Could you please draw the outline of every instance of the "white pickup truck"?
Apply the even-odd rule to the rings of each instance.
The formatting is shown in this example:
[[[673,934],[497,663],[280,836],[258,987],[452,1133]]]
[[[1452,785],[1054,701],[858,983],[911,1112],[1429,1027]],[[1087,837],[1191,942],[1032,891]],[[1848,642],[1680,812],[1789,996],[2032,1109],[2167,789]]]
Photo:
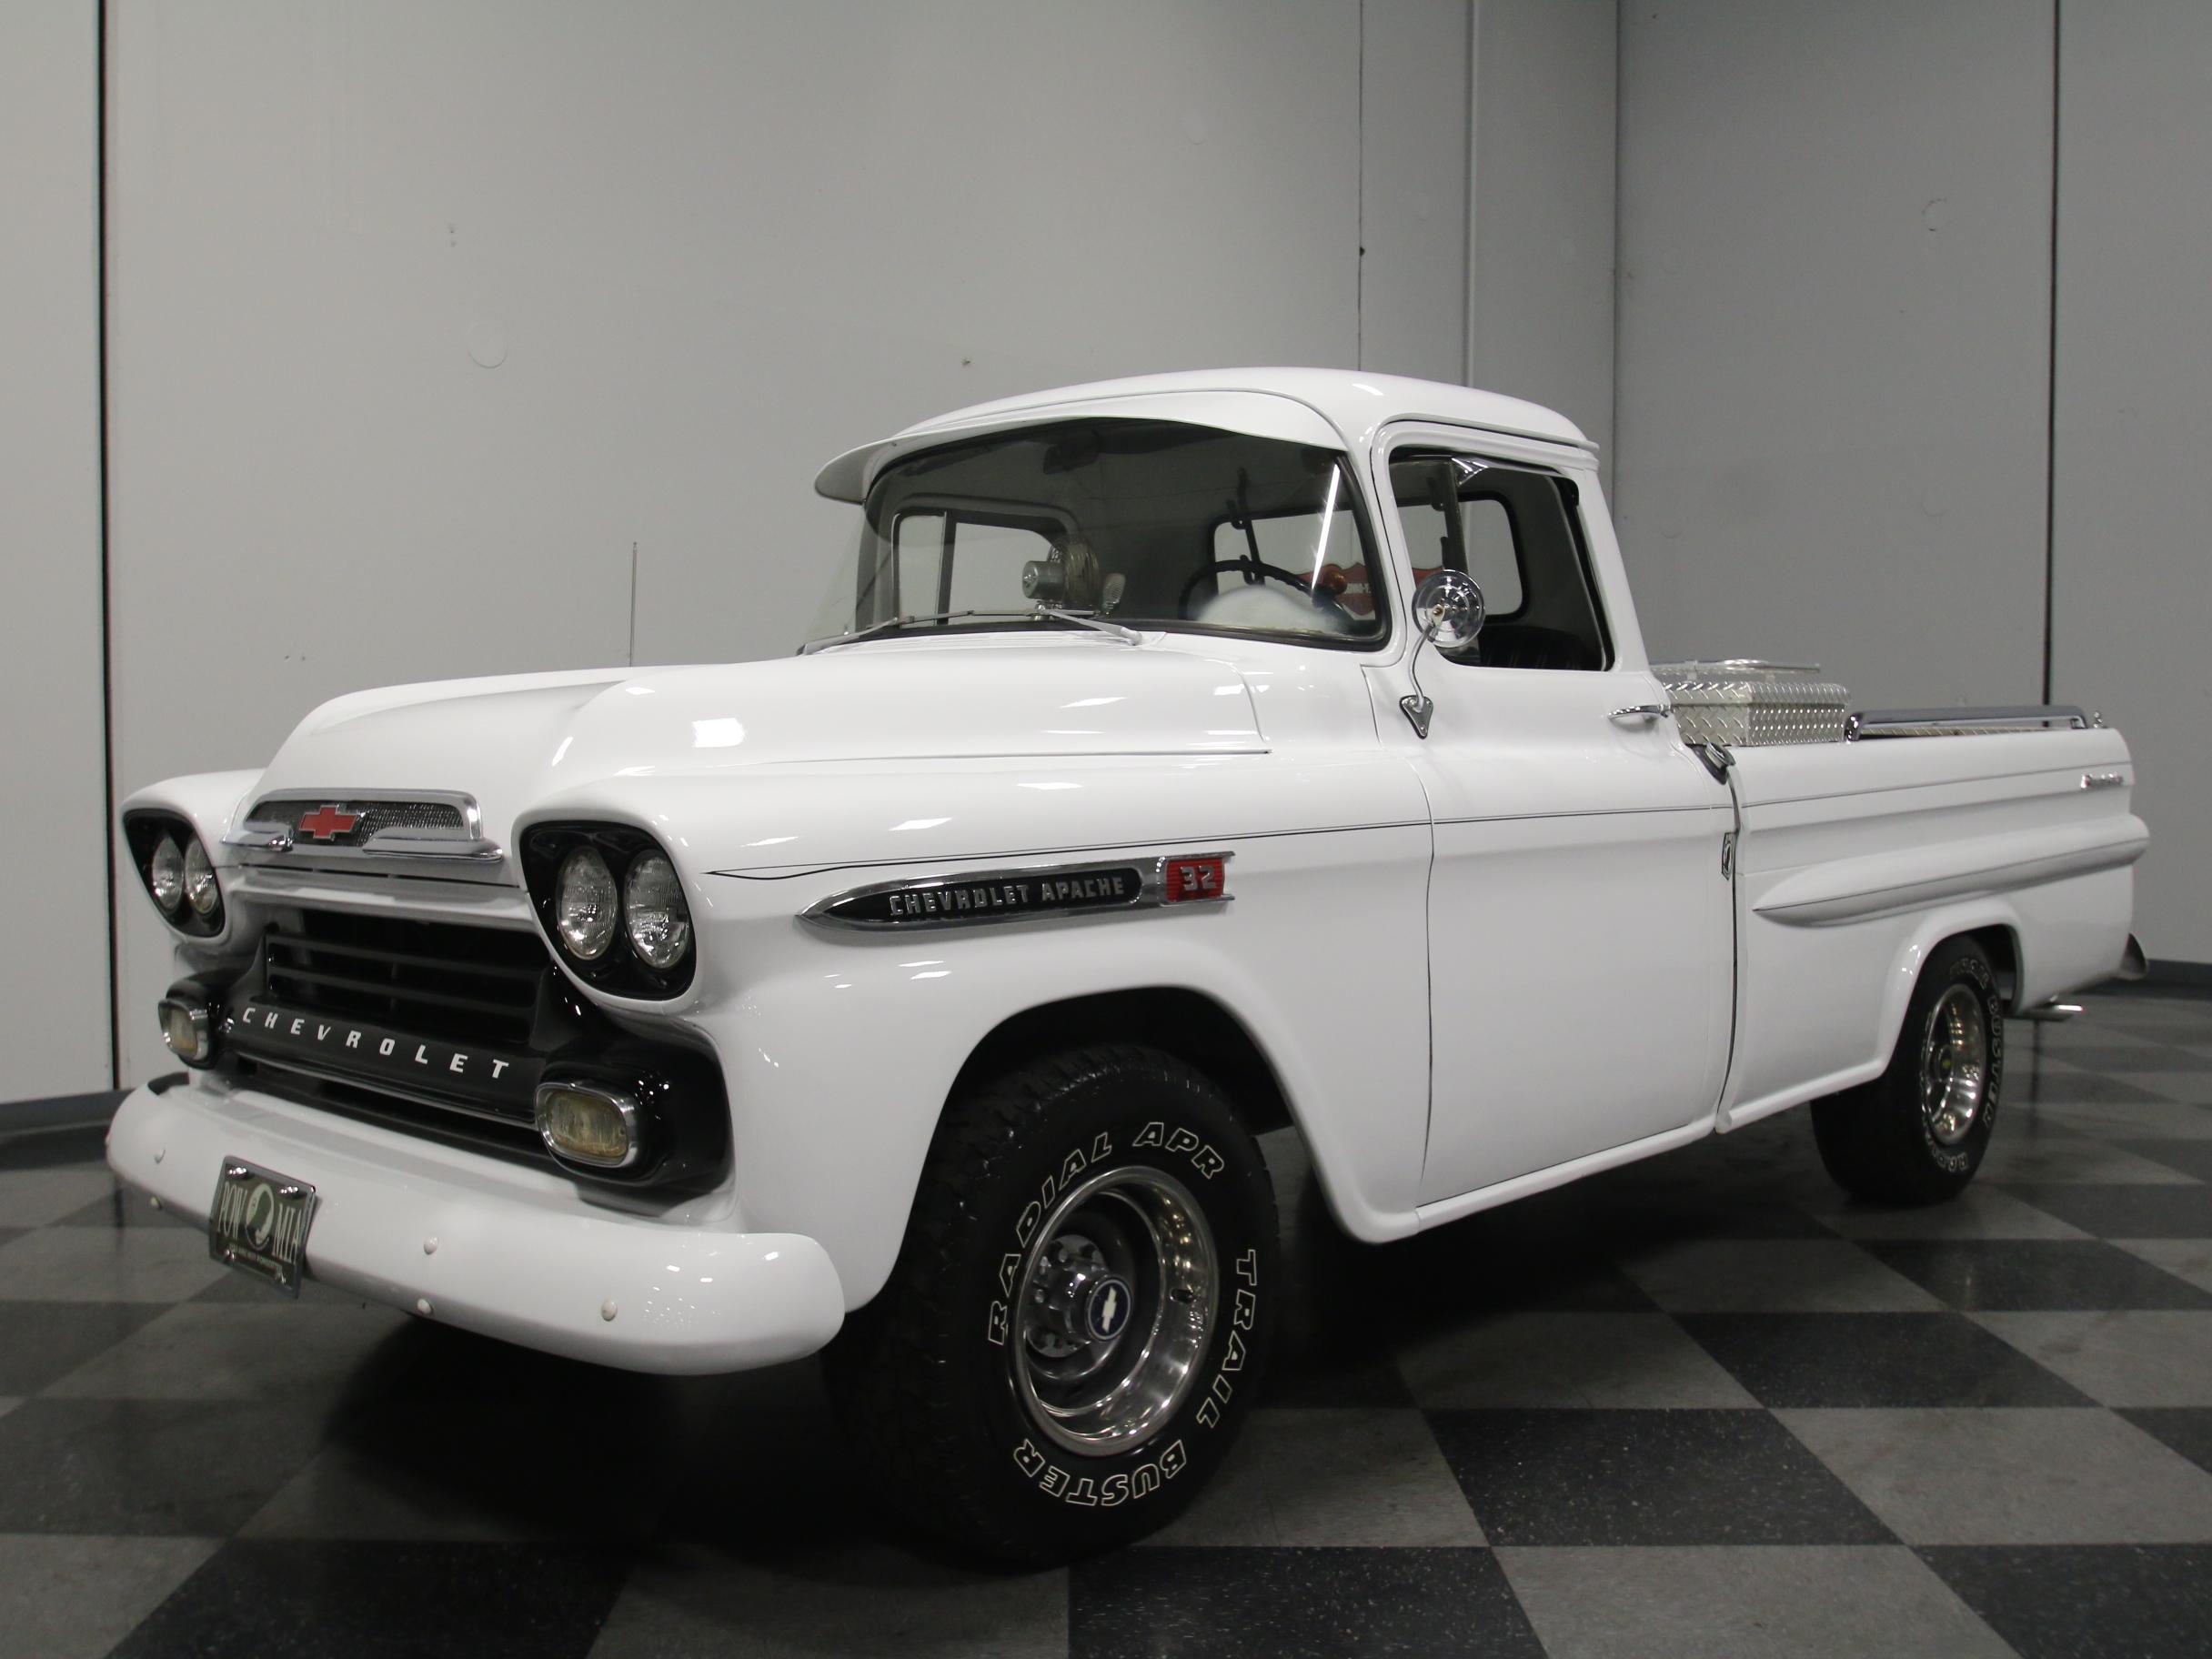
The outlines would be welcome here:
[[[781,661],[528,675],[365,691],[312,712],[264,770],[173,779],[126,801],[122,831],[178,957],[162,1029],[186,1071],[133,1091],[109,1137],[118,1174],[207,1228],[216,1255],[295,1293],[303,1275],[457,1326],[609,1365],[670,1372],[736,1371],[820,1351],[860,1453],[938,1533],[1009,1558],[1065,1557],[1160,1525],[1207,1479],[1261,1389],[1279,1276],[1277,1220],[1257,1135],[1294,1126],[1344,1230],[1385,1242],[1808,1101],[1826,1165],[1847,1189],[1882,1202],[1941,1201],[1970,1181],[2000,1115],[2003,1020],[2138,966],[2130,868],[2147,845],[2121,736],[2072,709],[1850,713],[1840,689],[1782,669],[1648,664],[1589,443],[1557,414],[1467,388],[1333,371],[1181,374],[1051,391],[959,411],[838,457],[816,487],[860,510],[816,639]]]

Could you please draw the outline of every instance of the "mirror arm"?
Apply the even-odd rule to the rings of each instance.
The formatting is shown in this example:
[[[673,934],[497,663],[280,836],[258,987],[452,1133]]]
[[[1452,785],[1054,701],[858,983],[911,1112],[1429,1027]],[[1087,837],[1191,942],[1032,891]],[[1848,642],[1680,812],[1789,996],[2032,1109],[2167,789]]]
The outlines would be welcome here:
[[[1414,688],[1413,692],[1401,698],[1400,706],[1418,738],[1426,740],[1434,708],[1433,700],[1422,690],[1417,671],[1418,659],[1422,648],[1432,640],[1439,626],[1438,619],[1433,615],[1423,626],[1408,661],[1408,672]]]
[[[1400,707],[1418,738],[1426,740],[1435,705],[1421,686],[1417,667],[1422,649],[1443,636],[1449,622],[1452,649],[1472,648],[1482,628],[1485,609],[1479,585],[1463,570],[1446,568],[1434,571],[1419,582],[1413,597],[1413,614],[1419,625],[1418,637],[1406,662],[1413,690],[1400,699]]]

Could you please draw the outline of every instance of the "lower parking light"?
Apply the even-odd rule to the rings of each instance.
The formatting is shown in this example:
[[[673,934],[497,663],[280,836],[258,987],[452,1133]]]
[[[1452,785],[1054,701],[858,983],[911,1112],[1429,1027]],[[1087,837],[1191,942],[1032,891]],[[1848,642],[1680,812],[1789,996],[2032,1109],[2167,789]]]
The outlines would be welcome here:
[[[196,999],[172,994],[157,1003],[157,1012],[165,1042],[173,1052],[188,1065],[204,1066],[211,1062],[214,1053],[214,1017],[208,1003]]]
[[[549,1081],[539,1084],[535,1096],[535,1124],[548,1151],[558,1160],[596,1169],[623,1169],[636,1162],[642,1153],[643,1118],[637,1101],[627,1094],[587,1083]]]

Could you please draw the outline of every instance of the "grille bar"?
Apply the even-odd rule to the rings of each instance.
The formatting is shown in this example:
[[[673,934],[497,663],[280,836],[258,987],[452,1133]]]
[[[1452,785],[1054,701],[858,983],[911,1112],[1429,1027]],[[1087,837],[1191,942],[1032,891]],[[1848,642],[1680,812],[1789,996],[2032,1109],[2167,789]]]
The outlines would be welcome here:
[[[389,981],[371,980],[322,970],[289,966],[271,965],[272,990],[283,996],[285,986],[317,986],[364,993],[381,1003],[408,1001],[463,1011],[478,1012],[499,1018],[511,1018],[517,1011],[517,1004],[458,995],[421,986],[409,987],[403,992]]]
[[[423,1035],[528,1049],[543,990],[552,972],[549,957],[537,935],[510,930],[344,911],[304,909],[285,916],[265,932],[265,962],[266,993],[289,1004]]]
[[[542,963],[526,966],[478,961],[457,965],[449,958],[400,951],[286,932],[272,927],[267,935],[272,943],[396,965],[443,970],[459,970],[475,975],[507,978],[534,982],[543,971]]]

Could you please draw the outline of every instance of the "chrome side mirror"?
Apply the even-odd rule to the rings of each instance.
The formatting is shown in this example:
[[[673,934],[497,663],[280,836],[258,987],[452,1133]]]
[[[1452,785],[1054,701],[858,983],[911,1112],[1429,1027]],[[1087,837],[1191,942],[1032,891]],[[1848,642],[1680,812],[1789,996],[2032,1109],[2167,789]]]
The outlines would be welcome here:
[[[1433,641],[1441,650],[1462,650],[1474,644],[1486,619],[1486,606],[1479,583],[1463,572],[1447,568],[1435,571],[1422,580],[1413,597],[1412,614],[1420,634],[1407,665],[1415,689],[1401,699],[1401,707],[1418,737],[1426,739],[1434,703],[1421,689],[1416,668],[1422,647]]]

